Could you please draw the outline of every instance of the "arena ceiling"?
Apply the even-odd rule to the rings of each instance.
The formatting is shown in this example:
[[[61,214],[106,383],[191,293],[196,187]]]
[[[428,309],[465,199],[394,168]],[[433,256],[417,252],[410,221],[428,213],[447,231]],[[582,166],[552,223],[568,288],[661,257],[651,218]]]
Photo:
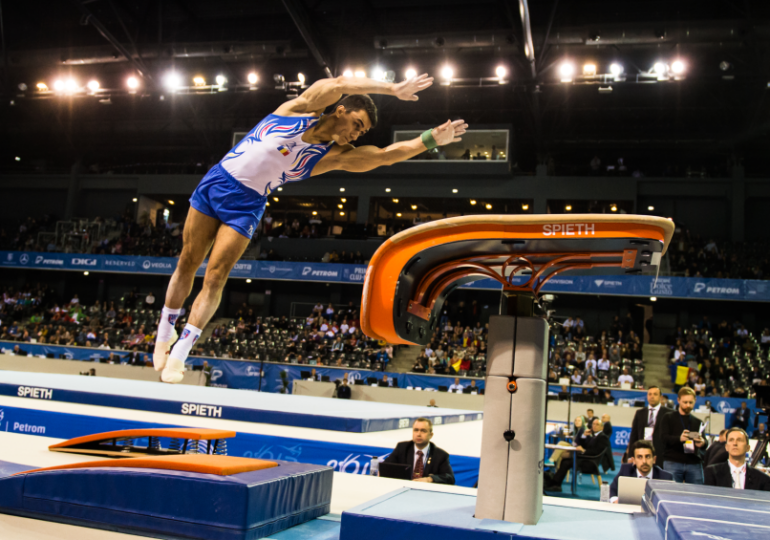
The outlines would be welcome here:
[[[513,157],[525,171],[552,156],[559,162],[589,160],[593,153],[667,159],[726,161],[734,155],[762,166],[769,138],[770,88],[770,2],[759,0],[735,1],[570,1],[529,1],[529,25],[523,24],[519,3],[499,0],[366,0],[357,2],[334,0],[88,0],[13,2],[2,1],[2,120],[3,164],[19,155],[59,165],[83,161],[195,161],[221,155],[227,150],[233,130],[246,130],[286,99],[291,89],[277,88],[273,76],[280,74],[290,83],[302,72],[308,83],[346,70],[393,71],[399,81],[409,66],[439,77],[447,64],[455,71],[450,85],[437,84],[413,104],[380,97],[381,127],[362,143],[388,144],[391,125],[436,124],[450,118],[464,118],[472,125],[513,125]],[[206,80],[205,89],[171,93],[163,80],[172,69],[190,85],[197,74]],[[73,78],[81,88],[90,80],[99,80],[99,91],[53,92],[53,81]],[[671,67],[679,60],[685,70],[657,77],[653,66],[658,62]],[[570,82],[564,82],[563,63],[571,63],[576,70]],[[127,91],[126,81],[132,75],[140,82],[134,94]],[[595,64],[598,76],[582,76],[584,64]],[[228,79],[223,92],[212,82],[218,74]],[[622,76],[610,76],[610,64],[622,65]],[[507,69],[502,85],[495,75],[497,66]],[[250,86],[248,73],[257,73],[260,82]],[[49,93],[37,91],[40,81],[49,86]]]

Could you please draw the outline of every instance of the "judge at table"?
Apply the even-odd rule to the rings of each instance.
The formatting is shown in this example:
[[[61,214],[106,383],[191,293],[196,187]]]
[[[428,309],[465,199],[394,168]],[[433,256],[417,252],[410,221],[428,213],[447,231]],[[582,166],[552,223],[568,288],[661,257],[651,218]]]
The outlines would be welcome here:
[[[412,440],[400,442],[389,456],[384,460],[385,463],[404,464],[409,465],[409,471],[413,481],[449,484],[456,484],[448,453],[443,450],[430,441],[433,436],[432,423],[428,418],[419,418],[414,421],[412,429]]]

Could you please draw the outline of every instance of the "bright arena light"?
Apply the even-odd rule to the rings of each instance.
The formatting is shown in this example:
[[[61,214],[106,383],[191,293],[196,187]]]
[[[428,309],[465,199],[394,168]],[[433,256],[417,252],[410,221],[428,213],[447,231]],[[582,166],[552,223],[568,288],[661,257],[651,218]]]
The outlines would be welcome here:
[[[389,193],[390,191],[391,193],[391,188],[385,188],[385,192]]]
[[[656,297],[650,297],[650,301],[654,302],[658,300],[657,299]]]
[[[677,75],[682,74],[685,70],[685,66],[683,62],[679,60],[675,60],[671,65],[671,69],[673,73]]]
[[[258,77],[256,73],[252,72],[248,74],[247,79],[249,84],[256,84],[258,80]]]
[[[312,214],[314,216],[315,216],[319,213],[317,211],[313,211]]]
[[[610,209],[612,212],[616,212],[617,211],[617,207],[616,205],[612,205],[610,208]]]
[[[495,71],[496,76],[500,79],[504,79],[507,74],[507,70],[504,66],[500,65],[499,67],[498,65]]]
[[[100,86],[99,82],[95,80],[90,80],[87,84],[88,89],[92,92],[96,92],[100,87]]]
[[[566,211],[570,211],[572,210],[572,206],[570,205],[566,205],[565,208]]]
[[[486,208],[487,210],[491,210],[492,209],[492,205],[490,204],[486,204]]]
[[[411,209],[413,210],[417,210],[417,205],[411,205]]]
[[[597,68],[595,64],[585,64],[583,67],[583,75],[588,77],[592,77],[596,75],[597,71]]]
[[[415,77],[417,73],[415,69],[411,68],[408,68],[405,73],[405,77],[407,80],[411,79]]]
[[[622,64],[614,63],[610,65],[610,73],[614,76],[616,77],[623,73],[623,68]]]
[[[246,279],[246,283],[250,283],[253,281],[250,279]]]
[[[172,73],[167,74],[164,80],[165,85],[168,89],[173,91],[181,87],[182,83],[181,77],[175,72],[170,72]]]
[[[134,78],[133,76],[128,78],[126,83],[129,89],[134,89],[138,88],[139,84],[139,80],[135,77]]]
[[[36,86],[37,89],[42,92],[44,91],[48,91],[48,86],[43,82],[38,82]]]
[[[63,91],[64,89],[64,82],[61,80],[55,80],[53,84],[53,87],[55,91]]]
[[[342,75],[345,77],[353,77],[353,71],[349,69],[345,69],[347,70],[344,70]]]
[[[565,62],[560,65],[559,70],[559,74],[561,78],[562,82],[571,82],[575,71],[574,65],[569,62]]]
[[[402,214],[401,213],[397,213],[396,216],[398,217],[402,217]]]
[[[227,81],[226,77],[220,74],[221,75],[217,75],[215,79],[217,85],[219,86],[223,86]]]
[[[380,67],[374,67],[372,71],[372,79],[377,80],[383,80],[385,75],[385,71]]]
[[[661,76],[665,75],[666,71],[667,71],[667,67],[664,63],[660,62],[656,62],[653,67],[654,72],[658,75]]]
[[[395,198],[391,200],[393,201],[392,202],[397,204],[398,202],[399,204],[399,199]]]
[[[452,189],[452,193],[458,193],[458,189]]]
[[[355,77],[363,78],[367,76],[366,75],[365,71],[361,70],[356,70],[354,74]]]
[[[339,209],[343,209],[344,208],[342,204],[339,204],[337,205]]]
[[[453,69],[449,66],[444,66],[441,71],[441,77],[447,80],[451,80],[454,74],[454,73]]]
[[[475,200],[470,200],[470,204],[472,205],[476,205],[477,203],[477,201]]]
[[[306,79],[303,73],[298,73],[297,78],[298,76],[298,80],[302,86],[303,85],[304,85]]]
[[[197,76],[193,78],[193,82],[195,86],[205,86],[206,83],[204,77],[200,76]]]
[[[529,209],[529,205],[527,204],[523,204],[521,209],[525,211]]]
[[[655,207],[651,205],[647,207],[648,211],[654,211],[655,209]]]
[[[64,87],[65,91],[69,92],[73,92],[77,91],[78,88],[77,83],[74,79],[69,79],[64,83]]]

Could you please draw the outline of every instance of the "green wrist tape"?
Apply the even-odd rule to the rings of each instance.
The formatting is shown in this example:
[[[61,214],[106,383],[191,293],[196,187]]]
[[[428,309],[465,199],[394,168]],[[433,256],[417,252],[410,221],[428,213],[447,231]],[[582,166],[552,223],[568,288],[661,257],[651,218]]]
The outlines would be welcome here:
[[[429,150],[437,147],[438,145],[435,140],[432,134],[432,130],[427,130],[421,134],[421,140],[423,143]]]

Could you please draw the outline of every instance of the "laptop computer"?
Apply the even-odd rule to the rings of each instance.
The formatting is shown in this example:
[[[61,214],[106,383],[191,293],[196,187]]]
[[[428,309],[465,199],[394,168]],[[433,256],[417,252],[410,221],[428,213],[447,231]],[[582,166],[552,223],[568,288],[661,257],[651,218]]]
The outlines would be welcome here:
[[[621,476],[618,480],[618,503],[622,504],[641,505],[642,498],[644,494],[647,481],[646,478],[625,477]]]
[[[411,480],[410,470],[408,465],[404,464],[386,463],[384,462],[379,464],[379,476],[383,477],[408,480]]]

